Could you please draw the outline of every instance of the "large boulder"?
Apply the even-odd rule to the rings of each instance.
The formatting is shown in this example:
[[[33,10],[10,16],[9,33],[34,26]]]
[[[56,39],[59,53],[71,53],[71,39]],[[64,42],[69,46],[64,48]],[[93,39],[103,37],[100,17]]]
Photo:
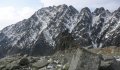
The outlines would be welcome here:
[[[109,58],[106,60],[102,60],[101,63],[99,70],[120,70],[120,61],[119,61],[114,58]]]
[[[98,70],[100,65],[101,60],[99,55],[92,53],[82,48],[78,48],[75,54],[74,54],[72,59],[71,62],[69,69],[70,70]]]
[[[29,60],[26,58],[22,58],[19,63],[20,66],[28,66],[29,64]]]
[[[40,59],[42,60],[39,60],[36,62],[32,64],[33,69],[34,68],[38,68],[37,69],[43,68],[49,64],[48,60],[44,59]]]

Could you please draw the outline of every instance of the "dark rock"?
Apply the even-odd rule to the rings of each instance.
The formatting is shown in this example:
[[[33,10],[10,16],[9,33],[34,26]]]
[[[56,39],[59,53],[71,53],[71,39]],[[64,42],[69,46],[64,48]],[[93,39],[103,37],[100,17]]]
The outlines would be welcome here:
[[[109,57],[105,60],[103,60],[102,59],[101,64],[99,68],[99,70],[120,70],[120,62],[118,61],[114,58]]]
[[[20,66],[25,66],[29,65],[29,60],[26,58],[22,58],[19,63]]]
[[[111,65],[112,69],[115,70],[120,70],[120,61],[118,61],[115,59],[114,59],[112,64]]]
[[[56,51],[60,50],[64,50],[70,48],[71,48],[74,43],[73,40],[74,42],[74,37],[73,39],[71,32],[70,34],[68,29],[64,30],[66,31],[60,33],[57,37],[56,42]]]
[[[94,12],[95,15],[97,15],[101,14],[105,12],[105,10],[102,6],[101,8],[96,8]]]

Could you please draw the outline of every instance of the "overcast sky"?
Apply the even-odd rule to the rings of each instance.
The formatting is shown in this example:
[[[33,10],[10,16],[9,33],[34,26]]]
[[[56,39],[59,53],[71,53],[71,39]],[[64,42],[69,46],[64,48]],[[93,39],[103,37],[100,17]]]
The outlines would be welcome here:
[[[1,0],[0,3],[0,30],[9,25],[14,24],[19,21],[24,20],[22,19],[26,19],[31,16],[34,12],[43,7],[45,7],[50,6],[63,4],[72,5],[77,9],[80,11],[81,8],[85,7],[89,7],[92,11],[96,8],[101,7],[106,7],[104,8],[111,10],[109,11],[113,11],[119,7],[120,7],[120,0]]]

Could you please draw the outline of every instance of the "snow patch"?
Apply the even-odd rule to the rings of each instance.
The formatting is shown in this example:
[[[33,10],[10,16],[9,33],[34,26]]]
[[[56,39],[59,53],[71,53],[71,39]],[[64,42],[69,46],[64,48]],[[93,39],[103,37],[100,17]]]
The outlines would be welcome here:
[[[47,30],[43,32],[45,37],[46,41],[47,42],[51,45],[54,46],[55,44],[55,42],[52,38],[51,33],[50,35],[49,30],[48,32]]]
[[[120,20],[113,28],[110,32],[112,32],[119,28],[120,26]]]
[[[110,36],[106,35],[105,34],[105,38],[108,38]]]

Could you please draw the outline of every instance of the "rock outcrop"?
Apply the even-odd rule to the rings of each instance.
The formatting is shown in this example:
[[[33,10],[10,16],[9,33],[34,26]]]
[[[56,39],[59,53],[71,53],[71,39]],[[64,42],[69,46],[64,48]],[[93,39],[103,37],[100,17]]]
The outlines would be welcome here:
[[[96,54],[90,52],[82,48],[80,49],[78,48],[75,55],[74,54],[70,65],[69,70],[98,70],[100,66],[101,62],[100,64],[101,61],[100,56]]]

